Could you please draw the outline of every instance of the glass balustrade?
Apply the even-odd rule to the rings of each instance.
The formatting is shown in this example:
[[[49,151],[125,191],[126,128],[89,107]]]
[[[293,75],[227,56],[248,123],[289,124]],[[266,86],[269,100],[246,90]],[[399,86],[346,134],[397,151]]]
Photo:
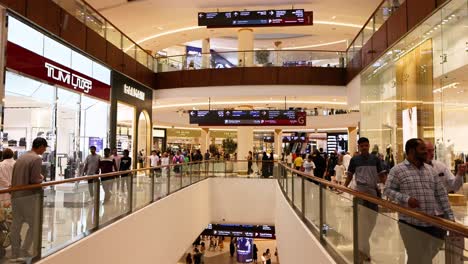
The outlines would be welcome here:
[[[374,263],[416,263],[414,252],[426,252],[424,256],[418,255],[418,260],[424,257],[425,263],[457,263],[468,255],[464,245],[468,230],[465,226],[449,222],[433,222],[431,218],[417,217],[434,225],[438,225],[441,236],[432,236],[421,230],[398,220],[398,213],[405,213],[405,208],[377,198],[379,205],[377,210],[369,204],[368,198],[351,190],[287,167],[282,162],[252,162],[252,173],[246,175],[250,164],[243,160],[211,160],[209,161],[177,164],[66,180],[25,187],[17,191],[0,190],[0,252],[8,262],[19,255],[34,262],[55,252],[103,227],[108,225],[160,199],[210,177],[264,178],[277,180],[285,198],[305,224],[335,260],[339,263],[364,263],[369,260]]]

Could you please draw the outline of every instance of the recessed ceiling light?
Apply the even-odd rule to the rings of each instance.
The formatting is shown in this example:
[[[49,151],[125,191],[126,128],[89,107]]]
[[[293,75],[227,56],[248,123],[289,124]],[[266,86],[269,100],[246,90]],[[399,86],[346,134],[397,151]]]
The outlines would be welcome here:
[[[336,16],[332,16],[331,20],[332,18],[333,20],[336,19]]]
[[[163,27],[159,26],[158,25],[157,29],[161,30],[165,29]]]

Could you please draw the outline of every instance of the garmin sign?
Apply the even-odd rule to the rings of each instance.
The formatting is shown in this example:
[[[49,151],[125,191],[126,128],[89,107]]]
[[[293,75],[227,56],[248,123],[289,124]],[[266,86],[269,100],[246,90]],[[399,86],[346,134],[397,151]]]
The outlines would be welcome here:
[[[144,92],[129,85],[125,84],[124,85],[124,93],[131,96],[136,98],[142,101],[145,101],[145,94]]]
[[[47,76],[53,79],[66,84],[70,85],[76,90],[77,88],[81,89],[85,93],[89,93],[89,92],[92,88],[92,81],[83,77],[77,75],[59,67],[51,64],[52,63],[45,62],[45,66],[47,69]]]

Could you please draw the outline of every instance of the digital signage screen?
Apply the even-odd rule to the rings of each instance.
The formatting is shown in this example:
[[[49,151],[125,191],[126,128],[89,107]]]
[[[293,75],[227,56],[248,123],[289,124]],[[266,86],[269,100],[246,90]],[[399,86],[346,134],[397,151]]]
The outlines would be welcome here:
[[[211,224],[203,231],[202,235],[226,236],[241,237],[257,238],[268,239],[276,239],[275,232],[275,227],[267,225],[249,225],[227,224]]]
[[[209,28],[236,27],[247,27],[245,26],[254,27],[279,26],[290,26],[313,25],[313,13],[304,11],[304,9],[289,9],[287,10],[268,10],[246,11],[213,12],[202,12],[198,13],[198,26],[206,26]]]
[[[291,110],[222,110],[218,111],[202,110],[193,110],[189,112],[190,124],[217,126],[306,126],[306,112]]]
[[[237,262],[242,263],[249,263],[253,262],[253,239],[251,238],[243,237],[239,237],[237,240]]]

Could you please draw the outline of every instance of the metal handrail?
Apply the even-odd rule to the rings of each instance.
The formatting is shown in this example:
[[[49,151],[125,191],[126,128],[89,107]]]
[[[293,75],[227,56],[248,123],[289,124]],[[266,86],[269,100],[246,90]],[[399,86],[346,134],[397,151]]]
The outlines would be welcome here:
[[[145,49],[144,49],[136,42],[122,31],[110,21],[106,18],[96,9],[85,0],[81,0],[87,7],[91,9],[108,23],[115,29],[119,31],[119,33],[126,37],[128,39],[137,47],[138,47],[153,58],[154,59],[156,58],[151,54]],[[123,47],[122,48],[123,50]]]
[[[340,51],[320,50],[286,50],[282,49],[284,50],[256,50],[228,51],[219,51],[209,52],[194,54],[185,54],[166,56],[159,56],[155,58],[158,59],[166,59],[176,57],[180,57],[187,56],[185,57],[194,56],[198,56],[215,54],[219,54],[240,53],[249,53],[262,51],[279,52],[317,52],[330,53],[341,53],[345,54],[347,52],[345,51]]]
[[[73,178],[61,180],[45,182],[37,184],[34,184],[18,186],[2,189],[0,189],[0,194],[37,189],[45,187],[57,185],[66,183],[70,183],[88,180],[93,180],[102,178],[106,178],[118,176],[125,174],[130,174],[145,171],[158,169],[178,166],[200,164],[214,162],[210,160],[211,161],[190,162],[186,163],[176,164],[163,165],[155,167],[142,168],[138,169],[123,171],[114,172],[110,173],[100,174],[88,176],[84,176]]]
[[[373,17],[375,17],[375,16],[384,3],[389,0],[382,0],[380,3],[369,18],[367,20],[351,42],[350,43],[345,52],[347,53],[358,37],[364,30]]]
[[[324,179],[304,173],[304,172],[296,170],[287,166],[283,162],[279,162],[281,166],[295,174],[299,175],[301,177],[306,178],[319,183],[327,187],[330,187],[344,192],[362,200],[370,202],[406,215],[439,227],[445,230],[451,231],[468,238],[468,228],[464,225],[454,222],[438,217],[433,216],[417,211],[406,208],[392,202],[387,201],[374,196],[369,195],[365,193],[356,191],[344,186],[336,184]]]

